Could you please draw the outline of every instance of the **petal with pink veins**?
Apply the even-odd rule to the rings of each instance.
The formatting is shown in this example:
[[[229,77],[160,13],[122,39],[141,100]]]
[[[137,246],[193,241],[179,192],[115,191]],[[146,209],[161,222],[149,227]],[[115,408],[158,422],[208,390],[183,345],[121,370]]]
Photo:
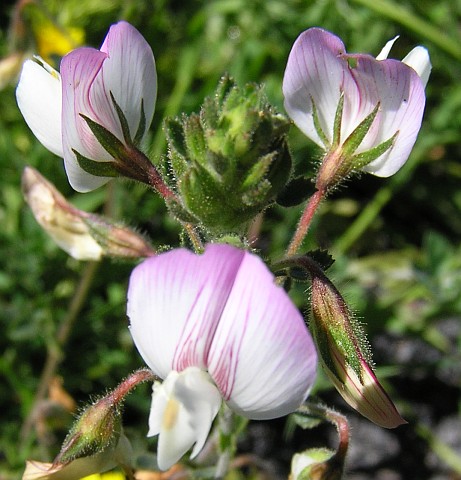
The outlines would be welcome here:
[[[172,370],[180,371],[190,366],[206,367],[206,361],[212,340],[244,255],[243,251],[229,246],[221,245],[210,245],[203,255],[197,255],[185,249],[177,249],[148,259],[135,268],[130,278],[127,309],[130,320],[130,332],[141,355],[149,367],[163,379]]]
[[[209,372],[220,390],[225,400],[234,411],[252,419],[266,419],[279,417],[290,413],[300,406],[307,396],[315,380],[317,360],[316,350],[303,318],[283,288],[277,285],[273,275],[259,257],[246,252],[213,339],[208,359]]]

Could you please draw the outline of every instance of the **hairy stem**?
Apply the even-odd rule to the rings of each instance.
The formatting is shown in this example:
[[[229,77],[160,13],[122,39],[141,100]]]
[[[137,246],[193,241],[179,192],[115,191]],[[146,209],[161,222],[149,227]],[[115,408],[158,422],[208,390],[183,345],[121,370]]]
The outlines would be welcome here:
[[[288,248],[285,256],[292,256],[296,254],[298,250],[301,246],[304,239],[309,229],[310,225],[315,213],[317,210],[321,201],[325,195],[325,190],[317,190],[310,198],[306,205],[306,206],[298,224],[297,228]]]

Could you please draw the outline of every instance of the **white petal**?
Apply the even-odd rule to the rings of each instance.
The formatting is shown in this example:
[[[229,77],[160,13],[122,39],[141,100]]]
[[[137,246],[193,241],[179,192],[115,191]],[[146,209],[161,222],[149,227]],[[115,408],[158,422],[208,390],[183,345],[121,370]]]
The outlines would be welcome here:
[[[220,407],[221,401],[221,395],[213,383],[208,373],[196,367],[190,367],[179,373],[172,370],[163,383],[155,383],[154,388],[149,423],[149,431],[148,436],[159,434],[158,445],[158,456],[157,461],[160,469],[166,470],[176,463],[195,443],[191,458],[197,455],[203,447],[207,438],[213,421]]]
[[[427,49],[421,46],[417,46],[401,61],[414,69],[421,79],[424,87],[426,86],[429,78],[432,66],[430,61],[429,54]]]
[[[302,316],[283,288],[277,286],[273,275],[258,257],[247,252],[239,270],[211,346],[208,362],[210,374],[230,407],[239,414],[254,419],[267,419],[282,416],[292,412],[305,400],[315,380],[317,357],[313,341]]]
[[[29,127],[40,142],[49,150],[62,158],[63,156],[61,121],[62,99],[61,81],[59,73],[43,62],[43,66],[35,61],[28,60],[24,63],[16,93],[17,103],[22,114]]]
[[[388,58],[389,53],[393,46],[395,42],[399,37],[400,36],[395,36],[395,37],[386,43],[386,44],[381,51],[376,57],[376,60],[384,60]]]

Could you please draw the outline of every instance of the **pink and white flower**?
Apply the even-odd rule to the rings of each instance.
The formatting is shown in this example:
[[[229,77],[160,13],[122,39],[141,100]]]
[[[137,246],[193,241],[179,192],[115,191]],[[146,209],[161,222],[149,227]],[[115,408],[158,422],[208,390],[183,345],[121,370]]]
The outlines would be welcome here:
[[[213,421],[223,399],[234,412],[251,419],[271,419],[291,413],[306,399],[315,379],[317,357],[311,336],[301,315],[284,290],[276,284],[274,276],[257,256],[228,245],[207,245],[204,255],[197,255],[185,249],[178,249],[150,258],[135,268],[131,276],[128,293],[128,314],[131,325],[130,330],[136,346],[147,365],[164,381],[154,385],[148,436],[159,435],[158,450],[159,468],[166,469],[177,461],[193,445],[192,457],[198,454],[205,442]]]
[[[155,61],[151,48],[139,32],[127,22],[122,21],[112,26],[99,50],[86,47],[79,48],[71,52],[62,59],[59,73],[40,59],[25,61],[16,93],[18,105],[27,123],[40,142],[53,153],[64,158],[65,166],[70,183],[75,190],[82,192],[90,191],[106,183],[111,177],[92,174],[81,168],[75,152],[95,162],[113,162],[114,158],[101,145],[82,116],[83,115],[104,128],[112,134],[123,144],[126,140],[115,103],[119,106],[127,122],[131,140],[138,134],[141,141],[151,123],[156,102],[157,84]]]
[[[377,58],[364,54],[348,54],[342,41],[330,32],[317,28],[311,28],[301,34],[295,42],[289,55],[283,82],[284,105],[288,114],[303,133],[328,153],[338,152],[337,157],[323,174],[334,183],[337,171],[344,176],[353,170],[361,170],[383,177],[393,175],[404,165],[416,140],[421,125],[425,104],[425,87],[431,67],[427,50],[418,46],[402,61],[386,58],[394,41],[389,42]],[[363,139],[357,129],[362,125],[365,129]],[[346,168],[338,164],[350,161],[353,154],[354,158]],[[348,148],[347,155],[342,155]]]

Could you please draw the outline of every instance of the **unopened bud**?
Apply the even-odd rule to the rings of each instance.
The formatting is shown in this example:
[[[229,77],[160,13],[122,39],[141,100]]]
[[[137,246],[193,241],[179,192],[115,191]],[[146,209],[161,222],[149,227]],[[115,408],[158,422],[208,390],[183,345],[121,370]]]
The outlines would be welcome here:
[[[314,448],[294,455],[292,459],[290,476],[288,480],[341,480],[344,466],[338,459],[336,453],[332,450],[324,448]]]
[[[353,316],[343,298],[336,288],[319,268],[310,269],[312,281],[312,295],[311,299],[312,311],[310,326],[320,354],[321,361],[328,376],[347,403],[364,416],[373,422],[385,428],[394,428],[406,422],[400,415],[393,403],[377,379],[372,369],[371,352],[361,325]]]
[[[148,243],[138,234],[134,232],[127,227],[115,224],[100,216],[92,214],[76,209],[63,197],[59,191],[36,170],[30,167],[25,167],[22,178],[22,187],[24,196],[32,211],[37,221],[56,243],[60,247],[76,260],[99,260],[104,256],[135,258],[150,256],[156,253]]]
[[[121,414],[120,403],[114,401],[113,397],[111,394],[97,401],[92,405],[86,408],[76,421],[63,444],[60,452],[54,463],[56,464],[67,463],[78,458],[83,457],[92,456],[102,452],[108,448],[113,447],[117,444],[121,433]]]
[[[165,125],[169,148],[169,166],[171,187],[181,199],[181,205],[171,205],[172,212],[183,221],[201,224],[212,232],[223,233],[238,232],[252,219],[274,201],[278,193],[282,190],[290,176],[292,163],[286,139],[290,123],[285,117],[275,112],[268,102],[260,86],[250,85],[239,88],[232,79],[226,76],[221,79],[215,95],[206,99],[200,113],[168,120]]]
[[[100,216],[86,213],[82,218],[88,227],[91,235],[99,244],[102,248],[105,255],[111,257],[134,258],[139,258],[152,256],[156,253],[146,240],[142,236],[125,226],[111,222]]]

